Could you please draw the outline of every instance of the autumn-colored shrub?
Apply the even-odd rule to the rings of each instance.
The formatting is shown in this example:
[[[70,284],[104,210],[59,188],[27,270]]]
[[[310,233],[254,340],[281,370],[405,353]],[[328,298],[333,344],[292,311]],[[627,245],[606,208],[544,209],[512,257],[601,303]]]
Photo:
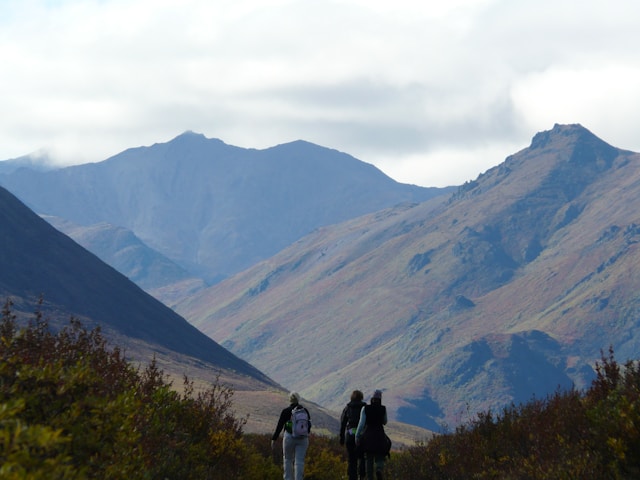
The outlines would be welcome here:
[[[232,407],[233,390],[218,382],[199,392],[187,377],[179,393],[153,361],[143,369],[133,369],[117,347],[110,348],[98,329],[88,331],[74,319],[63,329],[55,333],[39,313],[28,326],[18,327],[7,301],[0,322],[0,479],[66,480],[99,479],[216,479],[275,480],[282,477],[281,447],[272,452],[269,435],[244,434],[245,419],[235,417]],[[504,408],[500,413],[484,412],[454,430],[393,453],[385,470],[385,480],[460,479],[640,479],[640,367],[637,360],[618,365],[611,349],[596,365],[596,379],[586,393],[573,389]],[[346,451],[337,438],[312,435],[307,453],[305,480],[338,480],[346,478]]]
[[[54,333],[40,314],[26,327],[18,328],[7,301],[0,324],[0,478],[60,478],[145,479],[166,478],[195,479],[234,478],[265,478],[260,474],[250,475],[245,471],[257,454],[243,441],[242,430],[245,420],[236,418],[231,408],[232,389],[217,383],[206,390],[195,393],[192,382],[185,378],[183,393],[177,393],[153,361],[142,371],[133,368],[117,348],[109,348],[99,329],[88,331],[73,319],[68,326]]]
[[[597,378],[586,393],[573,390],[558,392],[543,399],[533,399],[526,404],[509,406],[498,415],[488,412],[481,413],[467,425],[459,426],[455,432],[436,436],[428,442],[417,445],[395,455],[389,464],[386,479],[412,478],[416,480],[427,479],[575,479],[625,479],[640,478],[640,373],[637,362],[628,361],[622,369],[616,362],[610,348],[609,355],[596,364]]]
[[[594,442],[599,446],[603,462],[614,478],[640,478],[640,370],[638,362],[628,361],[622,367],[615,360],[612,347],[606,357],[602,355],[602,361],[596,365],[596,377],[591,388],[585,396],[588,420],[593,427]]]
[[[346,478],[347,468],[345,447],[340,445],[338,437],[327,437],[312,435],[310,439],[309,446],[305,463],[305,480],[334,480]]]

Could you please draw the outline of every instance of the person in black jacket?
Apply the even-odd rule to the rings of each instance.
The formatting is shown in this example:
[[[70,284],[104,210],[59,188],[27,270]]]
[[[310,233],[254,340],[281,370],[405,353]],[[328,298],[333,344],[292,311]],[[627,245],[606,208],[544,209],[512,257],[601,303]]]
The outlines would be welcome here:
[[[340,434],[340,445],[346,445],[348,456],[348,480],[365,480],[365,468],[364,455],[361,449],[356,446],[355,435],[360,417],[361,410],[366,404],[363,400],[364,394],[358,390],[354,390],[351,395],[350,400],[344,408],[341,415]]]
[[[291,419],[292,411],[299,406],[303,408],[306,412],[309,420],[308,425],[308,433],[311,428],[310,416],[308,410],[299,404],[300,396],[297,392],[291,392],[289,396],[290,405],[282,410],[274,433],[271,440],[271,447],[274,448],[275,442],[284,428],[285,432],[283,438],[283,454],[284,480],[303,480],[304,474],[304,463],[309,441],[308,436],[295,436],[291,429]]]
[[[382,394],[382,390],[376,390],[371,398],[371,402],[362,409],[359,422],[356,431],[356,444],[362,447],[365,457],[367,480],[374,480],[374,470],[375,472],[375,480],[383,480],[383,471],[386,457],[390,454],[391,443],[384,430],[384,426],[387,422],[387,415],[386,408],[381,402]]]

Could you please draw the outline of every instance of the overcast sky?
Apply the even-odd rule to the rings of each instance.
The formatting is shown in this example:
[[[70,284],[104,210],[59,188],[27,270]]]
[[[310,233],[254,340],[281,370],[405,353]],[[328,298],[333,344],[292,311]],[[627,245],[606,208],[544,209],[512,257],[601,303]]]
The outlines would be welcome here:
[[[533,135],[558,123],[579,123],[614,146],[640,152],[640,1],[634,0],[75,0],[1,0],[0,5],[0,159],[9,159],[44,149],[64,164],[100,161],[127,148],[165,142],[189,129],[240,147],[263,148],[300,139],[343,151],[374,165],[399,182],[429,186],[459,185],[503,161],[505,157],[528,146]]]

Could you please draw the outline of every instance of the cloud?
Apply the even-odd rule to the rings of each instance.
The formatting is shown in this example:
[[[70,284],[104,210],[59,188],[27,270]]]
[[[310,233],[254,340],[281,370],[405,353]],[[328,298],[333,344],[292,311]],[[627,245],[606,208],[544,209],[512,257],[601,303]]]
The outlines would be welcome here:
[[[639,96],[640,36],[635,24],[640,8],[635,0],[587,1],[461,0],[450,1],[312,0],[10,0],[0,3],[0,93],[0,158],[10,158],[46,147],[64,162],[98,161],[129,147],[165,141],[188,129],[240,146],[262,148],[300,138],[344,151],[377,166],[396,180],[424,185],[450,185],[469,180],[526,145],[537,131],[551,128],[554,123],[580,123],[617,147],[640,150],[638,115],[633,108]]]

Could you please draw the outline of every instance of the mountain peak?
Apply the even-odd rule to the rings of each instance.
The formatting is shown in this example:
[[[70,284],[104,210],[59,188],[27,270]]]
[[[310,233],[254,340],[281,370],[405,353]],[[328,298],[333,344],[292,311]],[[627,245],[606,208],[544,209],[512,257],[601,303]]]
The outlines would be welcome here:
[[[330,148],[321,146],[305,140],[300,139],[284,143],[271,147],[270,147],[265,150],[290,151],[308,151],[312,150],[323,151],[327,152],[330,151],[336,151]]]
[[[546,147],[552,143],[561,142],[565,143],[567,139],[572,140],[572,143],[588,143],[592,146],[600,145],[601,146],[605,145],[610,148],[613,148],[580,124],[557,124],[557,122],[551,130],[543,131],[538,133],[533,137],[530,148],[533,149],[541,149]]]
[[[216,138],[207,138],[204,134],[195,132],[190,130],[187,130],[166,143],[158,144],[161,145],[165,145],[171,147],[193,146],[220,147],[240,148],[230,146],[220,139]]]
[[[610,145],[579,124],[561,125],[555,124],[552,130],[536,134],[533,139],[529,150],[533,151],[546,150],[557,152],[565,152],[560,156],[567,159],[566,168],[574,169],[579,168],[583,177],[587,170],[596,176],[612,166],[615,158],[620,154],[621,150]],[[538,151],[533,153],[537,155]]]
[[[187,130],[174,138],[167,143],[172,144],[181,143],[212,142],[221,144],[225,143],[221,140],[213,138],[208,138],[203,134]]]
[[[195,132],[191,130],[187,130],[182,133],[176,137],[175,136],[174,140],[180,138],[197,138],[206,139],[205,135],[201,133]]]
[[[55,169],[54,162],[46,151],[41,150],[19,157],[0,161],[0,174],[8,174],[21,168],[28,168],[32,170],[45,171]]]

